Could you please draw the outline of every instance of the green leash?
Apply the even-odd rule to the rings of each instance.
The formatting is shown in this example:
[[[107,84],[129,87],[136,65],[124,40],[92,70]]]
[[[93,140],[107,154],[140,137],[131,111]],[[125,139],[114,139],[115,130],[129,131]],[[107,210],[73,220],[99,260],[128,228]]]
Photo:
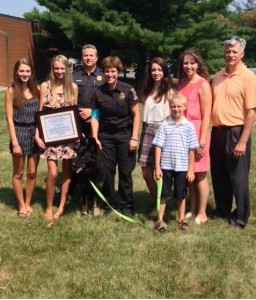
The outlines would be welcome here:
[[[156,182],[157,186],[157,201],[156,206],[158,214],[159,217],[160,205],[161,198],[162,188],[163,182],[162,178],[159,178],[159,180],[158,178]]]
[[[89,180],[92,186],[97,194],[101,199],[101,200],[109,206],[111,210],[117,214],[119,216],[125,220],[131,223],[138,224],[150,229],[152,229],[141,222],[133,219],[129,217],[122,214],[113,208],[112,207],[108,202],[101,192],[100,191],[90,179]]]

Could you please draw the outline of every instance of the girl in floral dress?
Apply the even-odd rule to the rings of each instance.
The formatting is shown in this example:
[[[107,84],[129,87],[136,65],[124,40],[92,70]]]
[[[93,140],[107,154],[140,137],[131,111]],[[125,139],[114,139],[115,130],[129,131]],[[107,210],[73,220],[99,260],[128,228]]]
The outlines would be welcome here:
[[[40,157],[47,159],[48,172],[46,184],[46,207],[44,215],[47,220],[57,219],[63,215],[68,191],[71,179],[72,163],[72,158],[76,157],[76,153],[74,150],[74,144],[69,144],[46,147],[43,141],[39,136],[39,132],[36,131],[35,139],[39,148],[42,151]],[[40,87],[40,101],[39,110],[49,109],[50,108],[54,109],[74,105],[77,103],[78,91],[77,85],[73,83],[69,67],[68,59],[62,55],[57,55],[52,61],[50,74],[48,81],[42,83]],[[58,174],[58,161],[62,160],[62,178],[60,202],[57,210],[54,215],[52,209],[55,190],[55,186]]]

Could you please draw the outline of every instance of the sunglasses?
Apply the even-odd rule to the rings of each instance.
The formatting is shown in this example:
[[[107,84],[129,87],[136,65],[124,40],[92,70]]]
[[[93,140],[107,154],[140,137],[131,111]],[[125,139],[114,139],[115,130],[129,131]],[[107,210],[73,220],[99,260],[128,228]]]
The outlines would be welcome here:
[[[246,45],[246,43],[245,39],[242,38],[238,36],[232,36],[234,37],[229,37],[228,39],[224,41],[224,45],[228,45],[231,41],[231,43],[234,41],[238,42],[239,44],[240,42],[241,47],[242,45],[244,49]]]
[[[230,40],[234,40],[238,42],[244,42],[246,41],[242,38],[238,36],[231,36],[233,37],[228,37],[227,40],[229,41]]]

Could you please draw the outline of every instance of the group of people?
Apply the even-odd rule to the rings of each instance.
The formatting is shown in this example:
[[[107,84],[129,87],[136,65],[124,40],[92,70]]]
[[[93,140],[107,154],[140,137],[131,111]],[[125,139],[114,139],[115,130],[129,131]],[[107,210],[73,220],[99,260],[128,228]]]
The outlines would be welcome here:
[[[256,119],[256,77],[242,62],[246,41],[239,37],[234,37],[224,42],[224,58],[227,65],[209,81],[209,74],[200,54],[191,48],[181,53],[178,72],[178,86],[174,90],[168,66],[165,60],[159,57],[153,58],[148,67],[141,98],[142,111],[140,115],[139,99],[132,86],[119,80],[119,75],[122,69],[122,62],[117,56],[104,57],[100,70],[96,65],[98,59],[97,50],[93,44],[83,46],[81,60],[84,67],[70,74],[68,59],[62,55],[58,55],[52,59],[51,68],[48,80],[37,87],[32,66],[26,59],[20,59],[14,66],[13,82],[6,91],[6,113],[10,139],[10,150],[13,160],[13,188],[18,204],[18,216],[27,216],[32,214],[31,200],[36,183],[36,174],[39,157],[47,159],[48,171],[46,183],[46,208],[43,214],[47,220],[57,219],[63,215],[67,196],[73,195],[76,184],[76,175],[72,173],[72,158],[76,157],[75,143],[46,147],[40,135],[35,122],[35,113],[39,110],[58,108],[77,104],[84,136],[93,136],[102,151],[107,165],[107,175],[102,192],[111,206],[130,218],[133,213],[133,185],[132,174],[137,160],[153,201],[153,209],[149,216],[156,218],[155,228],[160,231],[166,228],[164,217],[167,199],[171,194],[172,184],[174,188],[174,198],[177,203],[179,228],[185,230],[189,228],[188,219],[194,217],[197,224],[205,223],[208,219],[206,209],[209,193],[207,173],[211,168],[212,180],[217,216],[228,219],[229,229],[241,229],[246,226],[250,214],[249,199],[250,135]],[[60,159],[62,163],[62,180],[59,205],[57,211],[53,212],[53,200]],[[163,184],[159,215],[156,209],[157,188],[156,180],[163,179]],[[22,179],[27,158],[27,178],[25,191],[23,194]],[[119,202],[115,194],[115,178],[117,166],[119,177],[118,186]],[[189,190],[190,207],[186,213],[186,199],[187,186]],[[233,197],[237,207],[232,211]],[[139,141],[140,120],[142,127]],[[210,123],[213,129],[210,134]]]

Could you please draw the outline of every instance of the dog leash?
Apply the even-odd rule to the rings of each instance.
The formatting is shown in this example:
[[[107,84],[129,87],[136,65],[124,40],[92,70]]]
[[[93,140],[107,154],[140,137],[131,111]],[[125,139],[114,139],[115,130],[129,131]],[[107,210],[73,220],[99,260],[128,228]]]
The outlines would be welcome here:
[[[156,180],[157,188],[157,200],[156,207],[158,215],[159,217],[160,205],[161,198],[162,188],[163,182],[162,178],[160,178]]]
[[[152,230],[153,229],[148,226],[139,221],[135,220],[134,219],[124,215],[119,212],[112,207],[108,202],[104,196],[92,181],[89,179],[90,182],[95,191],[102,201],[108,205],[112,211],[125,220],[131,223],[138,224],[143,226],[147,228]]]

